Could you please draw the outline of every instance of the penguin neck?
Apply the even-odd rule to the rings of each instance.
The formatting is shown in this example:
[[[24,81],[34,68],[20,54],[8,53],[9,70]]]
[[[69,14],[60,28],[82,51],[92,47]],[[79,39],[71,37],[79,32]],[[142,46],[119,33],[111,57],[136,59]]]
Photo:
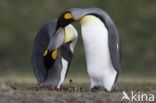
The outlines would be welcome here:
[[[82,35],[83,40],[86,51],[86,55],[87,53],[88,50],[89,53],[88,49],[92,49],[91,51],[96,50],[95,51],[97,50],[94,49],[98,48],[99,50],[98,46],[103,46],[99,48],[103,48],[105,45],[105,49],[108,48],[108,32],[104,24],[98,17],[92,15],[88,15],[86,16],[85,16],[80,20]],[[94,47],[95,45],[95,48]]]
[[[64,43],[68,42],[72,42],[70,44],[70,48],[72,52],[74,52],[74,48],[77,41],[78,34],[77,33],[77,32],[74,27],[70,24],[69,25],[65,27],[65,38]]]
[[[83,17],[79,20],[79,23],[82,25],[84,25],[93,23],[96,24],[94,23],[98,24],[102,24],[103,26],[103,22],[100,20],[101,19],[93,15],[87,15]]]

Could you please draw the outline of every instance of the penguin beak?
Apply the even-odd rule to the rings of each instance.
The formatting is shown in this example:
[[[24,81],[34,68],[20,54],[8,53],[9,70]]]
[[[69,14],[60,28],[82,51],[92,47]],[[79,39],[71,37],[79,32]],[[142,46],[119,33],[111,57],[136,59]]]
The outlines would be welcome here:
[[[62,29],[62,27],[61,27],[58,29],[57,30],[55,33],[56,36]]]
[[[53,50],[55,50],[59,48],[63,45],[72,41],[77,38],[77,35],[74,30],[76,29],[72,28],[74,27],[70,25],[72,24],[70,24],[64,28],[60,28],[62,29],[58,31],[60,32],[56,33],[58,34],[53,37],[51,37],[50,44],[49,42],[48,49],[52,51]]]
[[[77,33],[74,32],[77,32],[73,30],[75,30],[73,26],[70,25],[66,26],[67,27],[61,29],[57,34],[58,35],[54,35],[50,37],[50,41],[48,46],[43,55],[43,56],[47,56],[48,55],[54,59],[55,60],[57,58],[58,50],[61,46],[67,43],[71,42],[76,39],[77,39]]]
[[[55,33],[56,36],[61,30],[62,29],[66,26],[74,21],[74,17],[70,14],[72,13],[68,13],[64,14],[63,20],[64,19],[66,21],[65,24],[61,22],[63,22],[65,21],[60,20],[59,19],[57,24],[59,24],[60,21],[61,23],[61,25],[60,24]]]

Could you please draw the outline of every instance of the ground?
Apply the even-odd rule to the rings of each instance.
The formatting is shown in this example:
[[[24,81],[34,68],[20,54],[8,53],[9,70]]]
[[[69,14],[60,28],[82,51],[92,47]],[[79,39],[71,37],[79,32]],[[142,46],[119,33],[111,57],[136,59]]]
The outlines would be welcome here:
[[[35,86],[38,86],[34,77],[27,76],[29,77],[9,77],[11,78],[1,77],[0,80],[0,103],[132,103],[129,101],[121,101],[122,95],[122,91],[124,90],[128,95],[131,93],[132,89],[135,93],[139,91],[142,93],[150,94],[154,94],[155,96],[155,102],[151,102],[151,103],[155,103],[156,101],[156,78],[154,77],[147,77],[149,78],[141,77],[137,77],[121,76],[119,79],[119,91],[112,93],[105,93],[101,88],[99,91],[95,92],[90,92],[90,89],[89,78],[83,77],[67,77],[66,81],[65,82],[61,88],[61,90],[53,89],[46,87],[43,89],[39,89]],[[150,102],[145,102],[148,103]]]

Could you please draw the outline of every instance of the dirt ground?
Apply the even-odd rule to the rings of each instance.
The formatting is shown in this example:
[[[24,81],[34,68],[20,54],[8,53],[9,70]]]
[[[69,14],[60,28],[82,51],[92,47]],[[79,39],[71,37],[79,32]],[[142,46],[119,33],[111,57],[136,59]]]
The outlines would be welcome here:
[[[1,78],[0,81],[0,103],[156,103],[156,78],[133,78],[123,77],[119,78],[119,90],[118,92],[110,93],[105,93],[102,88],[99,91],[95,92],[90,92],[90,88],[89,79],[87,78],[81,79],[83,78],[72,78],[68,77],[63,85],[60,90],[56,89],[51,89],[47,87],[43,89],[38,89],[34,78],[29,77],[24,77],[18,78],[20,77],[16,78]],[[153,102],[135,102],[125,101],[121,101],[122,95],[123,97],[122,93],[123,89],[126,93],[130,94],[132,90],[136,93],[137,92],[150,94],[154,94],[155,96],[155,101]]]

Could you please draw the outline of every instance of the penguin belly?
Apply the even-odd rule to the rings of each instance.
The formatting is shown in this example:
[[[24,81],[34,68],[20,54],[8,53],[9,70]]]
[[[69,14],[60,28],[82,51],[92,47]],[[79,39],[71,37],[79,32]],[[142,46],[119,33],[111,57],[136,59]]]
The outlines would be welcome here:
[[[104,87],[107,91],[111,91],[113,85],[116,77],[117,73],[114,68],[111,61],[108,44],[108,33],[107,29],[102,21],[98,18],[94,16],[90,15],[83,17],[81,21],[80,21],[82,33],[82,36],[85,48],[86,55],[87,69],[89,75],[91,80],[91,88],[95,87],[96,86],[100,86]]]
[[[60,80],[58,84],[57,88],[60,88],[60,86],[63,82],[65,78],[66,73],[68,68],[68,63],[69,65],[68,61],[66,61],[62,56],[62,68],[60,78]]]

